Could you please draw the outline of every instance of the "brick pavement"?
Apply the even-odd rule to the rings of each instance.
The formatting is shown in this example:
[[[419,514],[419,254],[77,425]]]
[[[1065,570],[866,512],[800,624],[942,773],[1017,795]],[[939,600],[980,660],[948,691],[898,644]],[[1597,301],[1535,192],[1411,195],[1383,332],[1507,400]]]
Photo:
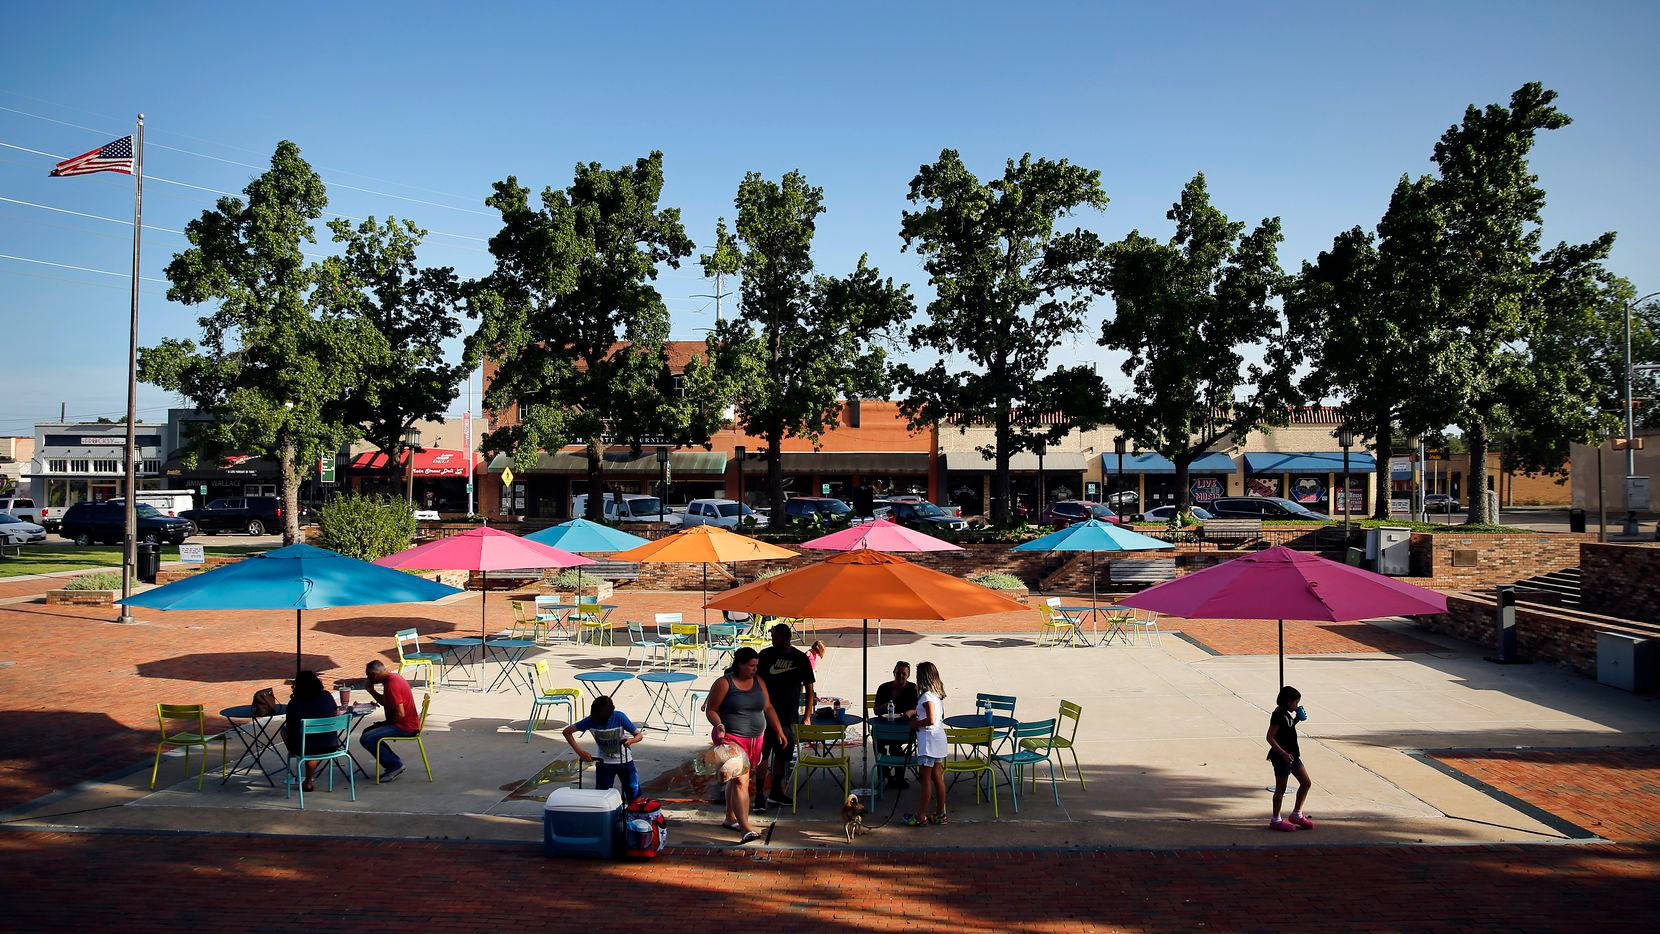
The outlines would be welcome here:
[[[810,930],[1094,931],[1193,928],[1212,930],[1584,930],[1588,911],[1617,911],[1622,918],[1652,917],[1660,907],[1660,849],[1627,845],[1460,848],[1349,848],[1325,850],[832,852],[828,851],[672,851],[651,864],[547,861],[536,847],[227,836],[15,833],[0,833],[0,875],[18,897],[7,898],[7,927],[14,930],[59,930],[71,911],[76,927],[176,930],[236,923],[256,929],[354,930],[382,915],[412,929],[489,931],[561,920],[635,927],[672,923],[677,930],[730,930],[743,921]],[[379,890],[385,879],[396,880],[397,893]]]
[[[1435,759],[1608,839],[1627,842],[1660,843],[1660,748],[1615,748],[1504,750],[1433,754]]]

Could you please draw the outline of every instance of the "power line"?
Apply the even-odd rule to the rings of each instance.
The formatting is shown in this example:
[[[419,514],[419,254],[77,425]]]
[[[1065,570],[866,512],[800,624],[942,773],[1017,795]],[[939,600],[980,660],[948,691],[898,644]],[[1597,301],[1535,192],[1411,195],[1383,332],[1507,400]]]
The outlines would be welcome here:
[[[42,260],[3,253],[0,253],[0,259],[7,259],[17,261],[118,277],[129,278],[131,272],[116,272],[75,265]],[[143,276],[139,276],[139,280],[167,284],[167,280]]]
[[[130,228],[133,221],[72,210],[4,196],[0,196],[0,202],[2,202],[123,225]],[[143,229],[183,236],[188,236],[184,230],[147,224],[142,224]],[[331,255],[302,250],[301,254],[317,258],[327,258]],[[73,230],[78,228],[64,228]]]

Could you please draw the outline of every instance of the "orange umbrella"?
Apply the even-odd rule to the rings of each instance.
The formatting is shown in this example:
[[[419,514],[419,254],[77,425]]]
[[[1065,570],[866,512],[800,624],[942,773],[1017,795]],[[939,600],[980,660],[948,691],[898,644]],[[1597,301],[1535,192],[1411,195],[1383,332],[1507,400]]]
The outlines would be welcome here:
[[[708,564],[796,557],[795,552],[737,534],[713,525],[699,525],[609,556],[611,561],[654,563],[698,563],[703,565],[703,598],[707,602],[707,578]]]
[[[743,610],[771,615],[863,620],[861,696],[868,685],[868,619],[946,619],[997,612],[1028,609],[1026,605],[976,584],[908,562],[904,558],[864,549],[837,554],[809,566],[755,582],[727,592],[706,603],[706,608]],[[868,744],[864,754],[868,774]]]

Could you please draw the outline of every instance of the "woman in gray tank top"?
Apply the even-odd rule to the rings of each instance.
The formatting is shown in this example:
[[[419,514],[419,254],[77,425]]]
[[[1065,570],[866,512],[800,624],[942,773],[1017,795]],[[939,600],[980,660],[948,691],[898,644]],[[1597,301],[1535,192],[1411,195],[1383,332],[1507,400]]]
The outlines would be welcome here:
[[[706,715],[712,726],[711,738],[714,745],[730,744],[742,749],[752,767],[741,775],[728,781],[726,787],[726,819],[722,826],[742,833],[740,844],[761,836],[749,824],[751,774],[761,761],[764,734],[769,725],[780,742],[784,742],[784,730],[769,700],[765,686],[758,676],[759,654],[751,647],[742,647],[734,653],[732,666],[713,686],[706,703]]]

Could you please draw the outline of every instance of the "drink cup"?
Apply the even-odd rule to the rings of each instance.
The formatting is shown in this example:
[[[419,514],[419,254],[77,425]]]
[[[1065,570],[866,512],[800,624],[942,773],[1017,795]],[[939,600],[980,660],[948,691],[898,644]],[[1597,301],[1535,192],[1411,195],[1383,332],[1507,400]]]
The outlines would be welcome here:
[[[351,691],[349,687],[339,687],[340,706],[350,706],[351,700],[350,701]]]

